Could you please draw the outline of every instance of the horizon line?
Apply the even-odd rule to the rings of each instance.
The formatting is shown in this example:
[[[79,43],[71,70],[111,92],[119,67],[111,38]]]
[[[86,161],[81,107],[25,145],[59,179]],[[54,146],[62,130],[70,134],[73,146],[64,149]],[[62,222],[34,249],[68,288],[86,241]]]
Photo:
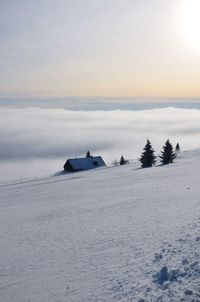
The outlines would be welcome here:
[[[102,101],[107,101],[102,99],[113,100],[123,100],[121,99],[129,100],[133,99],[132,100],[136,101],[137,99],[141,101],[145,101],[145,99],[153,101],[153,99],[156,101],[181,101],[188,100],[190,99],[195,101],[199,100],[200,102],[200,96],[144,96],[139,96],[135,95],[129,96],[117,96],[97,95],[90,95],[86,96],[76,95],[66,95],[48,96],[44,96],[40,95],[32,96],[29,95],[25,96],[0,96],[0,101],[13,100],[24,100],[29,101],[42,99],[43,100],[64,99],[64,98],[71,99],[69,98],[76,99],[99,99]]]

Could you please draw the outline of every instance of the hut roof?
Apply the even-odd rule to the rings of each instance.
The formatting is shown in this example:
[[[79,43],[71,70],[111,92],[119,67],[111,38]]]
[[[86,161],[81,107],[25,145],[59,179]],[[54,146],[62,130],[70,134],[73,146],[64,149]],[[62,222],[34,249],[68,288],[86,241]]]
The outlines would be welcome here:
[[[96,156],[94,157],[76,158],[72,159],[68,159],[64,166],[64,169],[67,170],[77,171],[95,169],[93,168],[101,167],[105,166],[105,162],[103,160],[101,156]]]

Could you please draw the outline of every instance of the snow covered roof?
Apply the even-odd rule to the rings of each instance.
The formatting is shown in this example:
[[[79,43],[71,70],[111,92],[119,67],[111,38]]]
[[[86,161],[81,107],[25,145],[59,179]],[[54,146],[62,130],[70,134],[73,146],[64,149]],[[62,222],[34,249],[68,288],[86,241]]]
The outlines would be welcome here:
[[[103,160],[101,156],[97,156],[93,157],[88,157],[82,158],[68,159],[64,166],[64,169],[67,171],[75,171],[88,170],[100,167],[106,166],[104,161]]]

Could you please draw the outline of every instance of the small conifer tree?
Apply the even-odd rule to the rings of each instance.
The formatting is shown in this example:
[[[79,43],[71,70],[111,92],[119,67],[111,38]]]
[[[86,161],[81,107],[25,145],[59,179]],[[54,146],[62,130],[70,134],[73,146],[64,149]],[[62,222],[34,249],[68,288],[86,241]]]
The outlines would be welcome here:
[[[175,152],[176,154],[180,152],[180,146],[178,142],[176,145]]]
[[[120,163],[119,161],[120,165],[124,165],[126,162],[123,156],[123,154],[120,159]]]
[[[173,147],[169,140],[170,139],[168,139],[163,147],[163,151],[161,151],[161,156],[160,154],[161,162],[163,165],[173,163],[173,162],[176,157],[176,155],[173,149]]]
[[[141,155],[140,161],[142,165],[142,168],[151,167],[155,164],[156,160],[156,156],[154,155],[155,151],[154,151],[150,142],[149,139],[148,139]]]
[[[91,156],[89,149],[86,154],[86,158],[90,158]]]

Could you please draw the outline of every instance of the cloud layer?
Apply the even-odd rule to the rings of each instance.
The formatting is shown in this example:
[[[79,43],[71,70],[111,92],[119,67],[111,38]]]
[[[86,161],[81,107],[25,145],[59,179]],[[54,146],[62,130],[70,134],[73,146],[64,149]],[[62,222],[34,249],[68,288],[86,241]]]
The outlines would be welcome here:
[[[101,154],[105,159],[108,164],[122,155],[129,159],[138,158],[147,138],[151,140],[154,148],[158,154],[167,137],[175,144],[178,140],[182,149],[186,150],[200,147],[200,110],[192,109],[193,110],[172,108],[137,111],[123,111],[119,110],[111,111],[69,111],[62,109],[43,109],[33,108],[15,109],[1,108],[0,113],[0,163],[5,166],[5,162],[15,161],[22,162],[25,160],[29,162],[39,160],[41,166],[41,160],[49,166],[51,159],[54,163],[53,168],[57,159],[59,164],[69,157],[83,156],[89,148],[92,154]]]

